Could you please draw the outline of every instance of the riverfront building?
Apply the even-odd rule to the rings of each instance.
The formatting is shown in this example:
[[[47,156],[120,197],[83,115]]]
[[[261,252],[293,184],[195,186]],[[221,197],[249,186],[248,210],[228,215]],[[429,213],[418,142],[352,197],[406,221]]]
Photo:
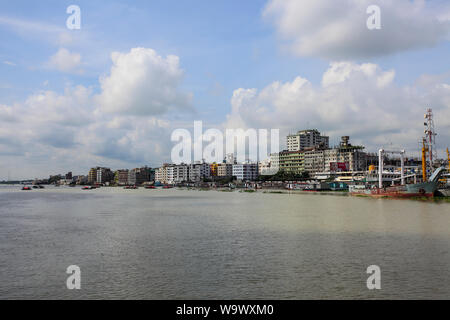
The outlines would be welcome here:
[[[192,182],[198,182],[205,178],[207,178],[211,177],[211,169],[209,164],[205,163],[195,163],[197,164],[193,164],[189,165],[189,180]]]
[[[231,177],[233,174],[233,164],[223,163],[221,164],[219,164],[217,168],[217,176],[220,177]]]
[[[304,150],[310,148],[314,148],[329,149],[329,136],[322,136],[320,132],[316,129],[309,129],[307,130],[298,131],[296,134],[291,134],[287,136],[287,151],[297,151]]]
[[[237,178],[236,179],[244,181],[249,181],[256,180],[258,176],[258,165],[255,163],[245,163],[243,164],[234,164],[233,167],[233,171],[232,175]]]
[[[143,167],[141,168],[137,168],[133,169],[128,172],[128,184],[131,185],[140,185],[146,182],[150,182],[150,171],[151,169],[147,167]]]
[[[299,151],[283,151],[279,153],[279,169],[289,173],[300,174],[305,171],[304,160],[305,162],[305,152],[303,151],[297,150]]]
[[[367,154],[363,151],[364,147],[362,146],[352,146],[349,142],[349,137],[344,135],[341,139],[340,145],[332,149],[328,149],[324,150],[318,149],[311,150],[304,153],[304,167],[307,172],[311,174],[318,172],[354,171],[362,171],[367,170]]]
[[[120,169],[115,172],[115,181],[117,185],[127,185],[128,183],[128,178],[129,170],[127,169]]]

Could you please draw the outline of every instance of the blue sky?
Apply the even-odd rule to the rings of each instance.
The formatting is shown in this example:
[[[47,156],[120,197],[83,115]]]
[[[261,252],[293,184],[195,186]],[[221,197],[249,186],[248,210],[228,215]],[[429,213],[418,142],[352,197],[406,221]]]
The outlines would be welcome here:
[[[121,111],[120,116],[110,112],[104,117],[99,116],[108,106],[97,107],[94,97],[105,91],[99,79],[110,77],[113,64],[111,57],[112,52],[127,54],[134,48],[152,49],[163,58],[173,54],[178,57],[183,76],[172,80],[176,83],[174,91],[192,95],[189,103],[195,112],[173,111],[169,105],[166,113],[140,115],[154,121],[167,121],[167,125],[157,125],[156,132],[167,130],[166,139],[170,139],[172,121],[190,123],[194,120],[202,120],[209,126],[227,127],[240,124],[249,127],[254,125],[279,127],[284,132],[300,129],[307,125],[315,126],[333,136],[334,143],[347,130],[361,138],[356,141],[374,149],[384,140],[418,149],[408,130],[399,130],[378,125],[379,134],[375,128],[362,132],[360,127],[348,128],[339,117],[328,119],[326,109],[334,98],[322,85],[327,70],[351,75],[338,83],[352,98],[342,96],[342,113],[350,103],[356,115],[354,122],[369,121],[363,118],[372,102],[388,104],[376,112],[402,105],[400,109],[385,117],[397,128],[411,101],[417,100],[405,127],[411,127],[416,120],[419,128],[413,133],[419,135],[421,118],[415,119],[425,106],[419,108],[419,100],[435,102],[440,119],[449,114],[447,100],[450,66],[450,46],[448,30],[448,4],[444,1],[432,1],[412,7],[417,1],[371,1],[381,3],[383,28],[377,37],[365,29],[366,14],[361,6],[349,6],[354,0],[334,10],[335,2],[324,0],[317,1],[319,9],[313,7],[305,1],[281,1],[274,0],[228,1],[55,1],[3,1],[0,5],[0,104],[7,114],[16,117],[33,109],[36,117],[48,117],[47,113],[40,113],[32,98],[44,94],[46,100],[53,94],[70,98],[67,93],[80,86],[87,89],[86,115],[91,111],[95,122],[67,133],[70,143],[46,143],[48,136],[40,137],[43,125],[60,130],[63,142],[65,129],[50,120],[36,124],[18,123],[6,132],[0,132],[0,180],[13,170],[18,178],[29,176],[45,176],[65,169],[83,172],[90,166],[101,164],[111,166],[156,165],[170,156],[170,147],[154,145],[155,154],[134,150],[134,156],[114,151],[93,152],[88,142],[94,139],[78,136],[79,131],[96,133],[102,125],[111,126],[109,122],[128,115]],[[67,30],[65,25],[67,17],[66,8],[74,3],[81,8],[81,30]],[[114,131],[97,144],[126,138],[132,149],[139,145],[131,130],[120,127],[123,136]],[[393,70],[396,76],[389,83],[389,92],[375,92],[370,77],[381,77]],[[247,90],[255,88],[257,92],[242,105],[231,98],[239,88]],[[66,68],[51,59],[63,50],[69,58],[80,57],[80,61]],[[352,39],[336,34],[326,26],[332,23],[344,34],[358,23],[363,22]],[[20,128],[30,128],[27,140],[12,144],[10,135],[18,136]],[[89,163],[72,160],[70,153],[74,151],[89,153]],[[297,77],[309,80],[311,91],[293,85]],[[318,115],[305,112],[306,105],[296,105],[296,98],[310,102],[309,108],[317,109]],[[253,108],[261,114],[268,110],[272,123],[262,116],[253,116],[247,108]],[[283,117],[292,110],[282,103],[291,100],[295,122]],[[305,26],[302,21],[302,12],[308,12],[308,18],[319,15]],[[416,85],[425,75],[432,79],[419,89]],[[419,10],[406,19],[401,13],[415,8]],[[359,101],[358,93],[366,91],[370,99]],[[387,46],[384,53],[370,54],[377,47]],[[366,68],[365,64],[377,65],[376,74]],[[342,62],[348,64],[332,70],[330,65]],[[440,122],[441,131],[449,129],[448,122]],[[297,10],[299,19],[292,20],[289,14]],[[357,78],[364,75],[365,87]],[[16,163],[11,170],[6,163]],[[280,88],[269,88],[279,82]],[[302,45],[293,49],[297,42]]]

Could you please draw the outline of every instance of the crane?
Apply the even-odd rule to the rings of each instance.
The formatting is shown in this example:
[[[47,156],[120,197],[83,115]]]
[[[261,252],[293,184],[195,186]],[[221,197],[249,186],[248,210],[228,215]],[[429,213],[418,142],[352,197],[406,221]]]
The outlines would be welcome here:
[[[450,172],[450,155],[448,147],[446,150],[447,154],[448,162],[448,169]]]
[[[423,138],[422,143],[422,172],[423,182],[427,181],[427,163],[426,156],[427,158],[427,153],[429,150],[427,143],[425,138]]]

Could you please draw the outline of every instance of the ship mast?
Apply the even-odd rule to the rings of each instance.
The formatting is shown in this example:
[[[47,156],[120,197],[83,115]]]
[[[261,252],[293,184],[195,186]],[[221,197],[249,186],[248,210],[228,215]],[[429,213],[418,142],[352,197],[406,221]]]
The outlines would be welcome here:
[[[424,133],[425,133],[425,137],[426,147],[428,149],[428,153],[427,166],[431,171],[434,167],[434,163],[433,161],[437,160],[437,150],[435,144],[435,138],[437,134],[435,131],[432,108],[428,108],[424,116],[425,120],[424,124],[425,128]]]

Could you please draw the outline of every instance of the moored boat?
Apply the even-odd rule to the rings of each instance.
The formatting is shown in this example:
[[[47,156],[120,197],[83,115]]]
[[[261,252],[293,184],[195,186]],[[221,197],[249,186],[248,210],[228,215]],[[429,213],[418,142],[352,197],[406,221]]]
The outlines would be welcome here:
[[[439,179],[446,168],[437,168],[433,174],[428,181],[420,183],[416,183],[396,186],[384,187],[382,188],[374,186],[356,185],[349,186],[349,191],[350,195],[359,196],[382,197],[408,198],[415,197],[433,197],[439,186]]]

